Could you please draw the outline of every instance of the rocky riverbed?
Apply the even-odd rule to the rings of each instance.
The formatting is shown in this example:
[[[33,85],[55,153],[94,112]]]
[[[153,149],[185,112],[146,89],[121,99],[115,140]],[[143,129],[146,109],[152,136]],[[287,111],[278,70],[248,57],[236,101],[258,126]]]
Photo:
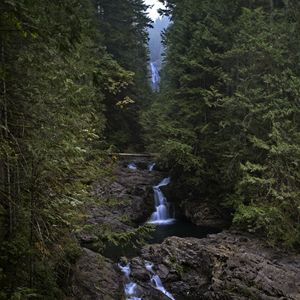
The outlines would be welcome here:
[[[237,300],[256,299],[267,300],[300,300],[300,256],[286,253],[269,247],[260,238],[229,230],[214,234],[202,239],[171,237],[165,239],[163,243],[147,245],[138,250],[135,258],[122,259],[130,263],[131,270],[130,279],[137,284],[138,297],[144,300],[157,299],[171,299],[165,294],[156,288],[150,280],[154,273],[160,278],[165,289],[177,300],[199,300],[204,299]],[[86,229],[78,233],[77,237],[83,248],[82,254],[72,271],[72,300],[124,300],[124,277],[116,262],[109,259],[104,251],[102,236],[104,227],[112,233],[122,234],[136,230],[150,216],[153,209],[153,195],[152,186],[158,183],[166,174],[159,172],[149,172],[147,167],[150,162],[146,160],[139,160],[137,171],[127,168],[127,162],[122,160],[113,172],[111,180],[97,183],[93,191],[93,198],[100,200],[86,206]],[[153,272],[146,267],[147,263],[153,264]],[[193,214],[198,215],[195,208]]]
[[[150,217],[153,207],[153,193],[152,186],[156,184],[163,175],[159,172],[149,172],[148,166],[151,162],[146,159],[139,159],[137,164],[138,168],[135,170],[128,168],[129,161],[121,161],[115,165],[110,177],[96,183],[92,190],[92,197],[96,200],[87,204],[85,208],[86,214],[85,229],[78,233],[77,237],[83,246],[94,250],[97,246],[95,246],[99,241],[98,232],[111,232],[115,234],[120,234],[131,231],[137,228]]]
[[[207,238],[203,239],[170,237],[161,244],[145,246],[142,250],[140,256],[131,260],[132,272],[132,278],[145,290],[144,295],[150,295],[143,299],[151,299],[151,291],[153,287],[149,282],[149,275],[144,266],[146,260],[154,263],[154,269],[163,281],[168,291],[172,293],[177,300],[216,299],[237,299],[241,300],[252,299],[272,300],[277,299],[287,299],[300,300],[300,256],[287,255],[283,252],[267,247],[263,241],[249,235],[230,231],[226,231],[219,234],[211,235]]]

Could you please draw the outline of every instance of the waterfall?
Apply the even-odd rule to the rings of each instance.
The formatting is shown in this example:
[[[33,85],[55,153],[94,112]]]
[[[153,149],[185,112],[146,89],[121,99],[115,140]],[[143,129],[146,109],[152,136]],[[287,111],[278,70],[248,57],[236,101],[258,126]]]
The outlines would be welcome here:
[[[124,291],[126,296],[126,300],[142,300],[142,298],[138,297],[137,284],[131,281],[130,280],[130,272],[131,274],[130,264],[123,266],[120,264],[118,264],[119,267],[122,272],[125,276],[126,280],[126,283],[124,287]]]
[[[153,263],[147,261],[146,260],[145,265],[146,270],[147,270],[152,274],[154,274],[153,267],[154,266]]]
[[[138,285],[130,280],[130,276],[131,270],[129,262],[127,265],[123,266],[119,262],[118,266],[122,272],[125,276],[126,282],[124,287],[125,297],[126,295],[126,300],[142,300],[142,298],[138,297]],[[146,270],[150,273],[150,282],[156,289],[160,291],[172,300],[175,300],[171,293],[170,293],[165,289],[159,276],[154,272],[153,267],[153,263],[146,261],[145,262],[145,266]]]
[[[153,90],[157,91],[158,89],[159,83],[160,81],[160,77],[159,72],[157,68],[155,63],[151,62],[150,64],[151,70],[151,78]]]
[[[148,169],[151,173],[153,171],[156,164],[157,163],[152,163],[148,165]]]
[[[120,264],[118,264],[118,266],[122,272],[126,277],[128,280],[131,272],[130,265],[131,264],[128,264],[124,266],[123,266]]]
[[[150,273],[150,281],[153,286],[158,290],[159,290],[169,298],[173,300],[175,300],[175,299],[172,294],[167,291],[164,287],[160,278],[153,270],[153,263],[149,262],[145,262],[145,267]]]
[[[169,204],[167,200],[160,189],[160,187],[168,185],[171,181],[170,177],[166,178],[164,178],[158,185],[153,187],[154,195],[155,207],[155,211],[152,215],[150,219],[149,223],[154,224],[170,224],[174,222],[175,220],[174,218],[170,218]]]

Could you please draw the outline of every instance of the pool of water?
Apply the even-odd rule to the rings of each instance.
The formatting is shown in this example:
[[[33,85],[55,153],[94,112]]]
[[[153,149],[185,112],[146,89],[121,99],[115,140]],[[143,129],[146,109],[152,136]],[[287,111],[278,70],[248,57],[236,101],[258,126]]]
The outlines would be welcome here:
[[[176,220],[169,224],[163,224],[155,225],[155,230],[151,233],[149,238],[146,242],[149,244],[161,243],[167,238],[173,236],[185,238],[186,237],[205,238],[209,234],[219,233],[221,229],[211,227],[203,226],[197,226],[185,219],[180,220]],[[123,246],[117,246],[113,244],[107,244],[105,249],[102,254],[116,262],[120,261],[120,257],[132,258],[139,255],[140,248],[135,248],[129,245]]]
[[[188,237],[203,238],[207,236],[208,234],[212,234],[220,232],[221,230],[216,228],[204,226],[197,226],[187,220],[182,219],[180,220],[176,220],[170,224],[163,224],[157,225],[154,232],[153,232],[149,241],[150,244],[157,243],[162,243],[164,239],[168,237],[173,236],[185,238]]]

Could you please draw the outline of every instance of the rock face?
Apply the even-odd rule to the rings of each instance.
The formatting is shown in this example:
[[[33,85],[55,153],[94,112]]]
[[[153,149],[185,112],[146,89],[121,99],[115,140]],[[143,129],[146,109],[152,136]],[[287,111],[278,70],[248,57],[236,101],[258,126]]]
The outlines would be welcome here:
[[[193,223],[198,226],[207,226],[221,228],[227,228],[230,224],[230,220],[228,216],[221,210],[211,206],[207,201],[187,201],[181,205],[185,216]]]
[[[277,299],[286,300],[300,300],[300,256],[288,256],[283,253],[270,249],[261,241],[252,237],[236,233],[224,232],[216,235],[212,235],[205,239],[185,238],[170,237],[161,244],[146,246],[142,251],[142,255],[132,260],[132,279],[145,289],[145,295],[149,294],[153,288],[149,281],[149,275],[144,267],[145,260],[153,262],[155,272],[160,276],[166,289],[172,293],[177,300],[215,299],[226,300],[244,300],[248,299],[259,300],[273,300]],[[161,299],[166,299],[162,294]]]
[[[72,279],[72,292],[73,296],[72,299],[77,300],[111,300],[122,299],[123,291],[119,272],[115,269],[115,265],[110,261],[99,254],[96,253],[87,249],[83,249],[83,254],[74,267]]]
[[[156,185],[163,175],[160,171],[149,172],[148,167],[149,161],[141,159],[135,160],[138,170],[132,170],[127,167],[128,161],[120,161],[115,167],[111,178],[106,177],[103,181],[97,183],[92,192],[94,200],[86,204],[85,210],[86,220],[82,230],[76,234],[78,240],[83,248],[83,254],[72,269],[71,284],[71,299],[76,300],[119,300],[124,299],[124,277],[121,273],[116,264],[97,252],[99,251],[103,254],[109,251],[116,252],[116,248],[112,250],[104,248],[102,239],[106,231],[115,234],[121,234],[133,231],[144,221],[150,216],[153,209],[153,193],[152,186]],[[160,299],[160,293],[157,291],[151,294],[151,299]]]
[[[141,159],[135,159],[138,169],[134,171],[128,168],[129,161],[120,161],[116,166],[110,179],[108,178],[96,184],[92,192],[95,202],[86,205],[86,224],[89,229],[81,232],[77,235],[79,240],[85,247],[92,248],[91,244],[97,241],[97,232],[103,232],[103,227],[115,233],[123,233],[132,230],[149,218],[153,209],[153,192],[152,187],[157,184],[163,175],[160,171],[149,172],[148,167],[149,161]]]
[[[125,279],[115,263],[96,252],[83,248],[83,254],[74,267],[72,274],[72,300],[119,300],[124,299],[124,285],[129,280],[137,284],[138,294],[145,300],[164,300],[171,299],[155,287],[150,279],[154,274],[159,276],[166,291],[179,300],[300,300],[300,256],[289,255],[270,248],[262,241],[252,236],[230,231],[223,232],[203,239],[170,237],[161,244],[149,245],[142,249],[138,257],[132,259],[130,264],[131,272],[130,279]],[[149,172],[147,168],[149,161],[137,161],[138,170],[130,170],[126,165],[130,162],[122,161],[115,170],[111,179],[98,183],[93,191],[96,201],[86,206],[86,224],[89,230],[77,234],[82,246],[104,253],[97,245],[101,242],[106,230],[121,235],[137,228],[139,224],[147,219],[153,210],[153,187],[166,175],[160,172]],[[195,202],[184,203],[182,213],[197,225],[215,226],[224,227],[222,212],[218,212],[205,203]],[[145,262],[152,262],[154,267],[150,271],[145,267]],[[124,255],[118,254],[118,259]]]
[[[94,206],[90,211],[91,214],[88,222],[92,223],[99,223],[103,217],[103,212],[104,210],[106,219],[102,222],[113,224],[111,225],[116,225],[114,221],[120,217],[125,215],[135,224],[145,221],[149,216],[153,209],[153,192],[152,188],[160,180],[163,175],[159,172],[149,172],[147,166],[149,162],[140,159],[137,163],[138,170],[132,170],[127,167],[128,161],[121,161],[114,171],[112,180],[98,183],[93,193],[95,197],[102,200],[102,207]],[[107,217],[107,211],[111,215]],[[116,230],[121,229],[116,226]]]

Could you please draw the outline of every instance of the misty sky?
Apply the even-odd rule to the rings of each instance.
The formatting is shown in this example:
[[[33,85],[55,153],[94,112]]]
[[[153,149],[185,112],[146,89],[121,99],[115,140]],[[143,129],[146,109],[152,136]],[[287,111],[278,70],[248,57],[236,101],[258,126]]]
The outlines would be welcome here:
[[[144,0],[147,5],[154,5],[154,6],[150,11],[149,9],[149,14],[152,19],[154,20],[158,18],[159,16],[158,11],[157,13],[157,9],[162,8],[164,7],[162,3],[161,3],[157,0]]]

